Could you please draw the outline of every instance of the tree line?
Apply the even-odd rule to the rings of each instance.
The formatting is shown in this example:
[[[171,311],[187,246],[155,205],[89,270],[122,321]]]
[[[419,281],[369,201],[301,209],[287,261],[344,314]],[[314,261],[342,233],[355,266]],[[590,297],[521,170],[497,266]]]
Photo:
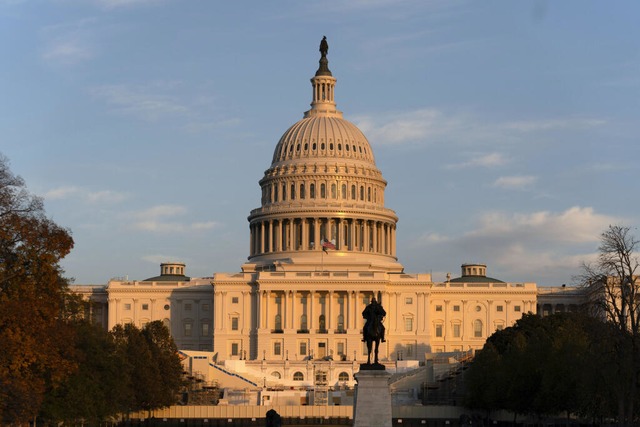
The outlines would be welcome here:
[[[583,288],[586,298],[581,311],[541,317],[531,314],[525,315],[511,327],[495,332],[477,355],[466,377],[467,394],[466,403],[469,407],[484,411],[489,418],[492,411],[501,410],[542,418],[564,414],[569,418],[574,416],[597,423],[616,422],[620,425],[636,425],[640,417],[639,393],[640,361],[640,304],[637,249],[638,242],[628,226],[610,226],[602,235],[597,258],[593,263],[583,265],[582,274],[575,278]]]
[[[84,304],[78,296],[71,293],[60,262],[72,249],[73,241],[70,231],[57,225],[45,215],[42,199],[29,193],[23,180],[11,172],[6,158],[0,155],[0,424],[25,424],[37,419],[53,424],[74,420],[97,422],[121,413],[165,407],[176,402],[181,383],[182,369],[176,347],[167,328],[160,322],[151,322],[141,329],[129,324],[117,326],[109,332],[83,319]]]

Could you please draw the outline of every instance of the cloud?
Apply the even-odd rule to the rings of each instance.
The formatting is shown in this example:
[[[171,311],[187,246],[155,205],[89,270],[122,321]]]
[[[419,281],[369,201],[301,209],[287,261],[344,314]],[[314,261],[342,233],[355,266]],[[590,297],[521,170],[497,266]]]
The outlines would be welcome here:
[[[353,121],[375,145],[386,145],[452,143],[465,144],[483,142],[502,142],[519,141],[524,137],[530,138],[531,134],[568,130],[577,131],[583,131],[608,124],[607,120],[594,118],[567,117],[561,118],[497,122],[492,122],[486,118],[478,115],[464,112],[451,113],[432,108],[425,108],[417,110],[397,113],[390,112],[355,116]],[[488,158],[484,162],[500,160],[499,154],[493,153],[494,159]]]
[[[449,169],[456,169],[476,167],[480,167],[491,168],[504,165],[508,163],[509,159],[500,153],[495,152],[484,155],[474,157],[467,161],[459,163],[447,165],[446,168]]]
[[[95,56],[94,36],[96,22],[95,19],[89,18],[74,22],[49,26],[42,28],[42,33],[45,40],[45,47],[41,56],[46,62],[63,65],[73,65],[83,61],[89,60]]]
[[[185,207],[176,205],[158,205],[132,214],[134,221],[131,226],[135,230],[164,234],[171,233],[179,233],[193,231],[202,231],[214,229],[222,224],[214,221],[200,222],[188,222],[176,220],[175,217],[180,217],[189,213]]]
[[[540,211],[529,213],[512,213],[500,211],[486,212],[478,217],[472,229],[457,235],[450,236],[426,233],[415,240],[411,245],[411,251],[417,253],[432,252],[431,261],[436,265],[450,265],[452,259],[462,262],[477,262],[486,263],[489,268],[489,276],[511,281],[529,281],[536,280],[543,284],[556,284],[557,277],[565,277],[567,282],[578,273],[581,263],[594,259],[601,233],[611,224],[624,223],[624,219],[595,212],[593,208],[575,206],[561,212]],[[492,276],[492,272],[499,273]]]
[[[150,121],[157,121],[164,118],[179,115],[185,115],[189,112],[189,108],[184,105],[173,96],[168,94],[154,93],[152,88],[147,86],[143,86],[136,88],[132,88],[125,85],[104,85],[89,89],[89,93],[94,97],[102,100],[113,107],[114,111],[127,115],[130,115]]]
[[[116,204],[126,200],[129,196],[128,194],[111,190],[106,190],[92,191],[83,187],[73,186],[64,186],[52,189],[45,192],[44,197],[48,200],[61,200],[78,199],[90,203],[101,203]]]
[[[525,189],[531,186],[537,181],[537,177],[533,176],[503,176],[505,177],[500,177],[494,182],[493,186],[506,189]]]
[[[107,9],[111,9],[129,7],[143,6],[145,5],[161,3],[164,0],[98,0],[101,5]]]

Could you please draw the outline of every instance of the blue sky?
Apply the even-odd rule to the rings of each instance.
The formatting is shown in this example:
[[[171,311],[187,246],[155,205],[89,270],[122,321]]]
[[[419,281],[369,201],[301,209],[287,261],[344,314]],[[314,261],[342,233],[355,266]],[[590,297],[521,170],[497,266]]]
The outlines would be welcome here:
[[[640,3],[631,1],[396,1],[386,0],[246,2],[155,0],[0,0],[0,152],[10,159],[12,170],[24,178],[31,191],[44,197],[48,215],[72,231],[76,244],[63,266],[78,284],[106,283],[111,277],[124,276],[139,280],[158,274],[161,260],[186,261],[188,276],[238,271],[248,254],[248,213],[261,203],[258,181],[269,166],[276,143],[286,129],[300,118],[311,102],[310,79],[317,68],[321,36],[328,37],[330,67],[337,80],[337,107],[367,135],[387,185],[386,205],[398,213],[398,255],[407,272],[432,272],[434,280],[444,280],[447,271],[457,277],[462,262],[487,263],[488,275],[508,281],[558,285],[571,282],[582,261],[591,260],[597,250],[599,234],[610,224],[639,225],[640,213],[638,190],[640,120]]]

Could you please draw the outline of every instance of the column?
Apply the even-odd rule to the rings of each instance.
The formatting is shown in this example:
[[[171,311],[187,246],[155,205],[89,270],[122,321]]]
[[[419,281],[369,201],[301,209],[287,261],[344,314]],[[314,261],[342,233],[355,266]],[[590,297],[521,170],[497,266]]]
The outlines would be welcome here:
[[[311,290],[313,291],[310,291],[309,300],[309,313],[308,324],[308,328],[311,332],[315,327],[314,308],[314,299],[315,291]]]
[[[314,223],[314,240],[315,250],[322,250],[322,244],[320,241],[320,220],[319,218],[315,218],[313,219]]]
[[[377,221],[374,221],[373,223],[372,221],[373,231],[372,235],[373,239],[372,245],[373,247],[372,251],[376,253],[378,252],[377,248],[378,242],[378,235],[377,237],[378,229],[378,225]]]
[[[273,231],[273,220],[269,220],[268,231],[269,238],[268,240],[269,244],[267,250],[269,252],[273,252],[274,250]]]
[[[328,331],[332,331],[334,323],[333,318],[333,291],[329,291],[328,296],[328,318],[326,327]]]
[[[349,250],[351,251],[355,251],[355,219],[351,219],[349,225],[350,231],[349,246]]]
[[[264,229],[265,231],[264,221],[261,221],[260,224],[260,231],[259,229],[260,236],[260,240],[259,245],[260,243],[259,253],[262,254],[265,252],[265,240]]]
[[[306,218],[302,218],[301,221],[301,226],[302,240],[301,238],[302,246],[303,250],[309,250],[308,226],[308,219]]]
[[[292,322],[291,327],[294,331],[298,329],[298,328],[295,323],[296,323],[296,292],[297,294],[296,290],[292,291],[291,304],[291,314]]]

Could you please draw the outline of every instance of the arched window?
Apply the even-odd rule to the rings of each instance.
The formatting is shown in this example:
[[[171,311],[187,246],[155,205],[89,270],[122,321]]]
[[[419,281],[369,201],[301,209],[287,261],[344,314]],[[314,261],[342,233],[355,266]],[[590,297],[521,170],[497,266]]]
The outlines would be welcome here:
[[[303,313],[300,319],[300,329],[303,330],[307,330],[308,328],[307,315]]]
[[[479,338],[481,338],[483,335],[483,325],[481,320],[478,319],[473,322],[474,337]]]
[[[279,196],[278,191],[278,187],[276,184],[274,187],[274,202],[278,202]]]
[[[291,189],[290,196],[291,200],[295,200],[296,196],[295,188],[295,184],[291,184]]]
[[[305,185],[306,184],[302,183],[300,185],[300,199],[305,199]]]
[[[351,187],[351,199],[356,200],[357,200],[356,191],[356,187],[357,186],[353,185]]]
[[[311,183],[310,186],[310,198],[313,199],[315,198],[315,184]]]
[[[337,319],[337,326],[339,331],[344,331],[344,316],[341,314],[340,314]]]
[[[369,186],[367,189],[367,201],[370,202],[371,202],[371,189]]]
[[[324,183],[323,182],[320,186],[320,198],[324,199],[325,197],[326,199],[326,187]]]
[[[319,329],[323,331],[326,330],[326,319],[324,314],[323,314],[319,316]]]
[[[339,381],[349,381],[349,375],[348,373],[343,371],[344,372],[340,372],[338,378]]]
[[[281,379],[281,375],[280,372],[276,371],[273,371],[271,374],[271,376],[277,379]]]
[[[347,186],[346,184],[342,184],[341,189],[341,197],[342,199],[346,199],[347,197]]]
[[[304,381],[304,376],[302,372],[298,371],[294,373],[293,377],[293,381]]]
[[[280,314],[276,314],[275,317],[275,329],[278,330],[282,330],[282,318]]]
[[[364,201],[364,186],[361,186],[360,189],[360,200],[363,201]]]
[[[286,195],[287,193],[286,184],[283,184],[282,187],[282,201],[285,201],[287,197]]]
[[[337,184],[333,183],[331,185],[331,197],[334,199],[338,198],[337,197],[337,190],[336,185]]]

